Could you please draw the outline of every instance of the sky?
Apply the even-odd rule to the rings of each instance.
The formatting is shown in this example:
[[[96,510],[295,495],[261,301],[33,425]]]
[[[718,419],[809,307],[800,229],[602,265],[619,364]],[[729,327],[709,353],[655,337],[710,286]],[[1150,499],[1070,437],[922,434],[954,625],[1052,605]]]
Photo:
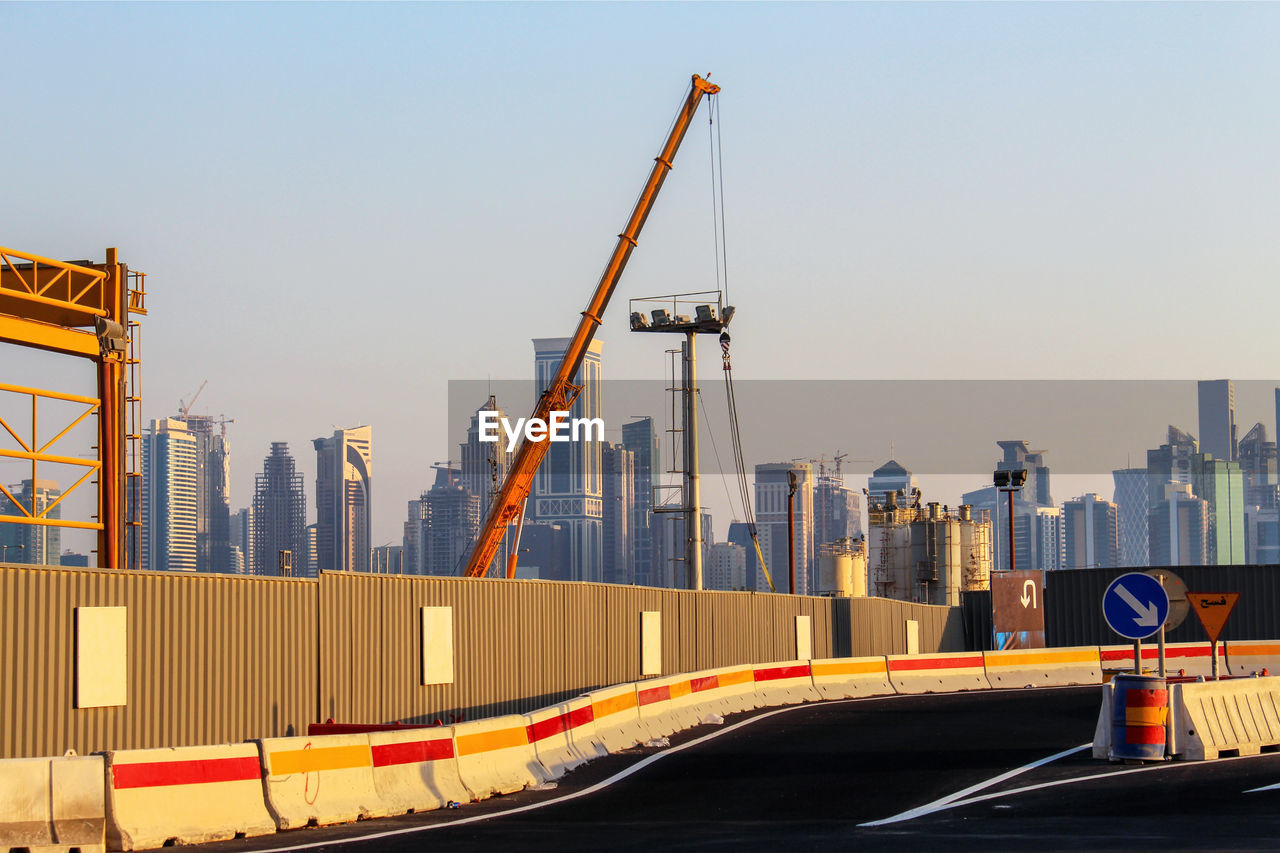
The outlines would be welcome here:
[[[430,464],[458,456],[448,437],[448,381],[531,378],[534,339],[571,333],[694,72],[718,82],[728,282],[716,280],[707,111],[699,113],[601,328],[606,379],[661,379],[668,364],[661,339],[627,333],[627,298],[724,287],[738,311],[733,324],[735,377],[788,384],[801,380],[1274,380],[1280,261],[1280,122],[1273,87],[1280,74],[1280,4],[833,3],[417,4],[0,3],[7,130],[0,138],[0,245],[54,258],[102,260],[107,246],[149,277],[143,336],[145,418],[169,416],[207,380],[193,411],[232,418],[232,509],[246,505],[271,441],[288,441],[304,474],[314,516],[314,440],[340,426],[374,426],[374,541],[399,542],[406,502],[431,484]],[[857,413],[831,420],[829,438],[761,448],[775,460],[845,452],[881,463],[892,453],[910,468],[914,449],[862,431]],[[0,382],[92,393],[90,369],[0,344]],[[1164,440],[1161,427],[1145,442],[1116,447],[1113,468]],[[1055,498],[1110,486],[1107,477],[1055,487]],[[1026,437],[1017,419],[985,445],[994,464],[997,438]],[[1239,418],[1275,425],[1265,400]],[[984,483],[938,483],[940,501]],[[723,536],[729,498],[708,500]],[[1178,423],[1194,433],[1194,385]],[[718,359],[708,341],[701,370],[714,378]],[[604,412],[611,431],[633,412]]]

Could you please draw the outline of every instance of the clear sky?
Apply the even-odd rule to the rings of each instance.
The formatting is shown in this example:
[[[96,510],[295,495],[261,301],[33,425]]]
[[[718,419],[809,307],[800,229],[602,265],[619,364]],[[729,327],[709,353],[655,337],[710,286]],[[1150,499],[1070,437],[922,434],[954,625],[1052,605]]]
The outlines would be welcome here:
[[[445,437],[447,380],[530,377],[534,338],[570,333],[694,71],[720,82],[729,282],[737,376],[750,379],[1269,378],[1276,376],[1280,205],[1280,4],[692,4],[0,4],[6,130],[0,137],[0,244],[47,256],[101,260],[107,245],[148,276],[144,390],[146,418],[169,415],[208,378],[195,412],[233,417],[233,509],[246,504],[270,441],[289,441],[314,493],[311,439],[360,422],[374,425],[375,541],[399,541],[405,502],[430,484],[430,463],[457,456]],[[715,287],[706,114],[699,114],[602,329],[606,378],[660,378],[666,363],[659,341],[626,332],[625,298]],[[777,447],[777,459],[843,451],[883,461],[890,448],[864,445],[856,422],[839,423],[826,446]],[[0,346],[0,382],[40,384],[65,368]],[[1117,447],[1117,468],[1144,448]],[[631,412],[604,413],[613,428]]]

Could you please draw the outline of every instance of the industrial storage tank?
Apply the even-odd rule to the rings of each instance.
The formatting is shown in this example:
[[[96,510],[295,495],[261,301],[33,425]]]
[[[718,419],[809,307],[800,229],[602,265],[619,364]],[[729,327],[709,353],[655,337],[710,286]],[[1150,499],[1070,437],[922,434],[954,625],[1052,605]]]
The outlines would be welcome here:
[[[846,538],[819,546],[817,595],[847,597],[865,597],[867,593],[867,557],[865,543],[862,539],[850,539]]]

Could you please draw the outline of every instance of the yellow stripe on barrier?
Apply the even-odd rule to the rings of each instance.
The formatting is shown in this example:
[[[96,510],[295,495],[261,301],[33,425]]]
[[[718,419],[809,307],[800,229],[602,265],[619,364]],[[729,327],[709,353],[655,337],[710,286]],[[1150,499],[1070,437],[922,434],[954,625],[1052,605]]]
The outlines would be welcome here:
[[[1167,722],[1168,709],[1164,707],[1138,707],[1125,709],[1126,725],[1161,726]]]
[[[999,657],[992,657],[987,660],[987,666],[1024,666],[1030,664],[1051,664],[1100,662],[1098,651],[1082,650],[1048,652],[1040,651],[1019,653],[1013,652],[1001,652]]]
[[[812,671],[814,676],[833,676],[878,673],[884,674],[886,670],[886,664],[882,661],[846,662],[822,664],[812,664]]]
[[[593,715],[597,720],[607,716],[634,708],[637,704],[637,694],[633,691],[608,698],[592,702]]]
[[[347,769],[372,765],[371,752],[368,745],[350,746],[295,750],[270,753],[271,774],[276,775],[286,775],[319,771]]]
[[[717,675],[718,683],[721,687],[739,684],[754,683],[754,673],[752,669],[746,669],[740,671],[725,673],[720,673]]]
[[[1272,643],[1255,643],[1227,642],[1227,652],[1231,655],[1265,655],[1280,654],[1280,644]]]
[[[687,680],[673,683],[669,685],[669,695],[670,699],[674,699],[688,695],[692,692],[691,682]]]
[[[457,736],[457,755],[470,755],[488,751],[527,745],[528,741],[527,729],[522,727],[487,732]]]

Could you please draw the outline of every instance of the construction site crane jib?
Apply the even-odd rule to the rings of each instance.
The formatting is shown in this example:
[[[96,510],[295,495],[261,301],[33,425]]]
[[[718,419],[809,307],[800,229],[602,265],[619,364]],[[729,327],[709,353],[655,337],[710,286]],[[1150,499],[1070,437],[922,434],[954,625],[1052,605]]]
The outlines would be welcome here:
[[[568,411],[581,388],[572,383],[633,249],[702,98],[720,92],[719,87],[694,74],[684,102],[635,206],[585,310],[554,377],[535,405],[533,417],[546,421],[552,411]],[[519,522],[537,470],[549,447],[547,441],[523,441],[480,531],[465,572],[466,577],[484,577],[509,527]],[[513,552],[507,567],[507,577],[514,577],[516,556]]]

